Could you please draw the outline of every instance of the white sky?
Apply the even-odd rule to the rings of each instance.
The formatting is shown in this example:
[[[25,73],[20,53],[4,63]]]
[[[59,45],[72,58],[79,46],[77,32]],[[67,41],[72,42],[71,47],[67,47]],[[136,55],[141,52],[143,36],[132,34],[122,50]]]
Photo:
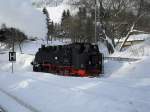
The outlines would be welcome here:
[[[22,31],[25,32],[26,35],[31,36],[42,38],[44,38],[46,34],[47,30],[46,31],[45,16],[41,13],[43,12],[37,11],[39,10],[34,9],[30,2],[30,0],[0,0],[0,24],[5,23],[6,25],[10,27],[14,27],[18,28]]]

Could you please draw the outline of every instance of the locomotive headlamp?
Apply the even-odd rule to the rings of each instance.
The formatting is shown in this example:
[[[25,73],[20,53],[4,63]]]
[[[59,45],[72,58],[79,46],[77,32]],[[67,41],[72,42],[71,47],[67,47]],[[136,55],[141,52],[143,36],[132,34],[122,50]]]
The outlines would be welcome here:
[[[58,57],[53,58],[56,60],[58,60]]]

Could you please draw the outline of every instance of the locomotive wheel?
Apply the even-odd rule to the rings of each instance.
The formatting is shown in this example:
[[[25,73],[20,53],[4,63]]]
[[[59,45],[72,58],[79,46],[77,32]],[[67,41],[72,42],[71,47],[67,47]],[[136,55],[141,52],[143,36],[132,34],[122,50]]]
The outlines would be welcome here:
[[[49,68],[45,67],[41,70],[44,72],[49,73],[49,71],[50,73]]]
[[[38,72],[38,68],[34,66],[33,65],[33,70],[34,72]]]
[[[43,70],[41,64],[38,68],[38,72],[42,72]]]
[[[37,66],[39,67],[33,66],[33,71],[36,72],[42,72],[43,71],[42,66]]]

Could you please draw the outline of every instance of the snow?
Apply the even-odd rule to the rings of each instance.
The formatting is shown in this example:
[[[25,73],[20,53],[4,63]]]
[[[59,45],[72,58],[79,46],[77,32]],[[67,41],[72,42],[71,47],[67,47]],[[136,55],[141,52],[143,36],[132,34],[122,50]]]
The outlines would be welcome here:
[[[70,7],[72,6],[68,3],[71,1],[67,0],[63,0],[63,1],[60,5],[52,7],[53,6],[49,7],[51,6],[46,6],[49,13],[50,19],[55,23],[60,23],[61,22],[62,14],[64,10],[68,10],[69,9],[71,13],[71,15],[75,15],[78,10],[78,9],[74,7]]]
[[[117,52],[117,51],[113,54],[110,56],[117,57],[124,57],[137,58],[141,58],[146,56],[150,56],[150,38],[146,38],[144,42],[140,44],[134,45],[130,47],[126,50],[122,52]]]
[[[43,73],[36,73],[32,72],[32,67],[30,63],[34,57],[33,55],[29,55],[29,53],[35,53],[40,46],[40,43],[44,43],[38,39],[38,41],[28,42],[23,43],[23,50],[25,54],[20,54],[17,48],[17,62],[13,64],[15,65],[15,70],[14,74],[11,74],[11,63],[8,62],[8,54],[0,54],[0,89],[2,89],[26,103],[41,112],[60,112],[58,111],[67,112],[113,112],[145,112],[149,111],[150,107],[150,96],[149,98],[150,90],[150,72],[149,68],[150,64],[150,55],[144,54],[140,56],[140,60],[135,62],[127,62],[105,61],[105,73],[103,77],[99,78],[87,78],[67,77],[59,76],[51,74]],[[20,104],[0,91],[0,104],[9,111],[14,112],[18,111],[25,112],[31,111]],[[150,50],[149,43],[148,39],[144,44],[135,47],[141,47],[142,45],[145,50]],[[125,51],[121,54],[127,57],[130,56],[130,52],[127,50],[128,52]],[[52,44],[65,44],[59,41],[56,41]],[[117,52],[113,55],[120,56],[120,53]]]
[[[62,14],[64,10],[69,9],[70,9],[70,6],[66,3],[68,2],[64,0],[62,4],[61,2],[61,5],[59,5],[56,7],[47,7],[47,9],[49,13],[50,19],[54,21],[56,23],[60,23],[61,21]]]
[[[1,91],[0,94],[0,100],[3,101],[3,107],[6,111],[10,111],[17,112],[17,111],[21,112],[25,111],[23,112],[31,112],[29,111],[25,108],[20,106],[18,103],[14,102],[14,100],[13,100],[9,97],[3,93]],[[11,108],[13,107],[18,107],[16,108]],[[4,105],[5,105],[5,106],[4,107]]]
[[[33,37],[44,38],[46,35],[46,27],[45,16],[39,11],[34,8],[33,7],[29,0],[0,0],[0,25],[4,23],[9,27],[14,27],[19,29],[24,32],[25,32],[26,35]]]
[[[105,44],[101,42],[96,43],[98,44],[99,50],[102,54],[103,53],[104,56],[108,56],[109,54],[108,50]]]
[[[128,40],[126,41],[137,41],[140,40],[138,41],[143,40],[147,40],[145,39],[150,38],[150,34],[140,34],[138,35],[134,35],[130,36]],[[126,39],[124,38],[119,41],[122,42]],[[116,41],[117,41],[117,40],[116,39]]]
[[[8,61],[8,53],[9,49],[6,49],[4,44],[0,43],[0,106],[7,110],[9,112],[63,112],[148,112],[150,109],[150,72],[149,68],[150,64],[150,39],[143,35],[138,36],[146,41],[143,43],[129,47],[126,51],[120,52],[115,51],[115,53],[110,56],[117,57],[137,58],[141,60],[134,62],[123,62],[107,60],[104,65],[105,70],[105,74],[98,78],[89,78],[69,77],[65,77],[52,74],[48,73],[37,73],[32,71],[31,63],[34,58],[34,55],[37,51],[41,44],[45,44],[44,40],[39,39],[35,41],[27,41],[22,44],[22,48],[23,54],[20,53],[18,45],[14,47],[17,53],[17,60],[14,64],[14,74],[11,73],[11,65],[13,64]],[[45,27],[44,23],[45,19],[41,13],[34,9],[32,7],[28,1],[16,0],[0,0],[0,24],[5,23],[9,26],[13,26],[20,29],[28,34],[28,35],[33,36],[44,37],[45,33]],[[50,18],[57,22],[61,20],[62,11],[68,7],[65,0],[64,3],[57,7],[49,7],[48,9],[50,13]],[[49,42],[49,45],[60,45],[69,43],[70,41],[53,40],[53,43]],[[108,56],[106,48],[100,49],[105,46],[99,43],[100,51],[103,52],[105,56]],[[7,4],[8,9],[4,10]],[[1,54],[2,51],[6,51],[4,53]]]
[[[32,73],[30,72],[25,74],[18,73],[12,74],[6,73],[0,76],[0,85],[6,90],[12,94],[17,96],[25,102],[31,104],[39,110],[49,112],[47,111],[59,112],[57,111],[72,112],[80,111],[95,112],[99,112],[100,110],[104,112],[110,111],[115,112],[127,112],[140,111],[144,112],[150,109],[150,100],[149,96],[150,92],[149,89],[150,83],[149,85],[150,76],[145,79],[136,77],[136,79],[120,78],[106,78],[108,79],[103,78],[101,79],[97,78],[93,79],[87,78],[72,78],[55,76],[50,74]],[[144,95],[143,93],[144,90]]]

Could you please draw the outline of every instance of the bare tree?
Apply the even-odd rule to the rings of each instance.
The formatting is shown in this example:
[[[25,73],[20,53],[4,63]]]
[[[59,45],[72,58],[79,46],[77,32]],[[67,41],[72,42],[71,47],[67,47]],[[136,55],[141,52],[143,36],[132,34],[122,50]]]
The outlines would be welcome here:
[[[120,48],[120,52],[121,51],[124,45],[130,36],[131,35],[135,33],[139,30],[147,29],[141,25],[141,24],[146,23],[143,25],[149,24],[150,27],[150,22],[148,22],[150,16],[148,16],[150,13],[150,4],[149,0],[96,0],[97,4],[96,9],[97,10],[96,13],[97,22],[99,23],[97,27],[98,29],[96,36],[100,39],[107,41],[110,45],[111,43],[111,48],[113,48],[114,50],[115,44],[114,40],[115,38],[120,39],[124,37],[125,37],[125,41],[122,44]],[[75,1],[77,0],[72,0],[71,2],[73,6],[78,7],[86,7],[88,13],[94,18],[95,16],[94,10],[95,6],[95,0],[78,0],[78,2]],[[148,27],[146,28],[149,29]]]
[[[134,19],[133,20],[132,25],[131,23],[131,27],[125,38],[125,39],[122,44],[120,48],[120,50],[121,52],[125,44],[130,36],[131,35],[135,33],[140,32],[134,28],[139,26],[138,25],[139,22],[142,18],[150,13],[150,3],[146,0],[134,0],[136,1],[133,0],[134,2],[135,9],[137,13]]]

